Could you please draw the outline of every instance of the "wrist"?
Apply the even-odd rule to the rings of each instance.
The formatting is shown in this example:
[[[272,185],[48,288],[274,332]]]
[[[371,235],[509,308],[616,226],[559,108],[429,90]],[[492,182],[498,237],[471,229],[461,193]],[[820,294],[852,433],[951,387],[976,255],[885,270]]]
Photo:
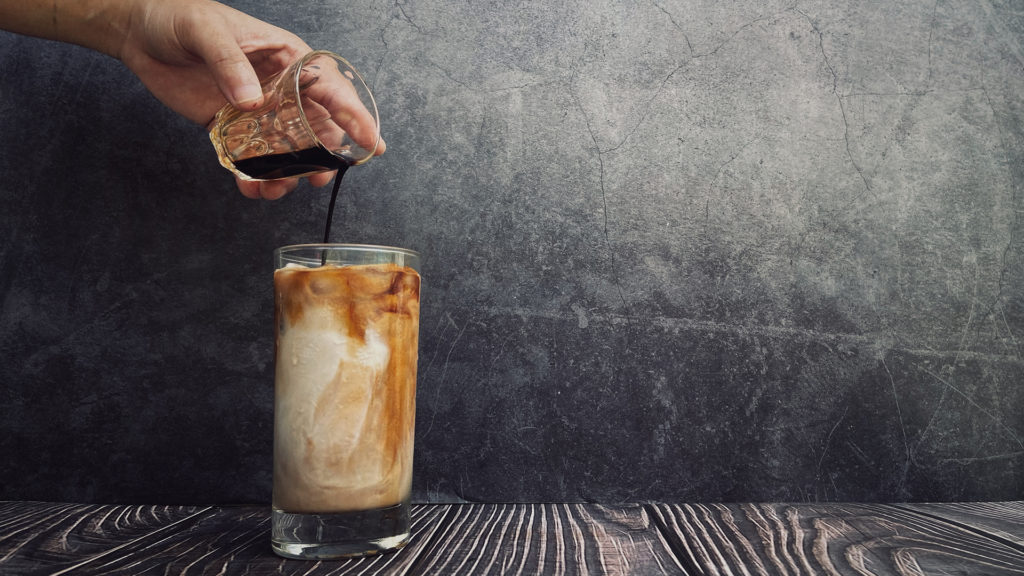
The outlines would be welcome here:
[[[52,9],[53,39],[76,44],[119,58],[121,49],[128,34],[136,4],[136,0],[52,0]]]

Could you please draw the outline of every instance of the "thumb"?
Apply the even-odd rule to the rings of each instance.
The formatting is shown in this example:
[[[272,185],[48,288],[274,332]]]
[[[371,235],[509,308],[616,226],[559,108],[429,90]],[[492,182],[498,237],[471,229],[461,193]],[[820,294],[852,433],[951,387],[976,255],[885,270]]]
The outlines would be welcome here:
[[[262,103],[263,98],[262,89],[257,75],[246,55],[232,36],[224,36],[222,31],[197,29],[193,37],[193,50],[206,64],[218,87],[228,102],[237,108],[245,110],[256,108]]]

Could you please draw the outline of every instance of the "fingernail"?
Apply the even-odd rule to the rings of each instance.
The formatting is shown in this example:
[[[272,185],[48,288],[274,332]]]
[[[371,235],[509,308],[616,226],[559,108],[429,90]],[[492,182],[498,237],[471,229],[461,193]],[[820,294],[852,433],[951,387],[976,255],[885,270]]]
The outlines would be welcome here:
[[[235,91],[234,96],[236,103],[236,107],[248,109],[256,107],[262,98],[262,90],[257,86],[247,85],[241,87]]]

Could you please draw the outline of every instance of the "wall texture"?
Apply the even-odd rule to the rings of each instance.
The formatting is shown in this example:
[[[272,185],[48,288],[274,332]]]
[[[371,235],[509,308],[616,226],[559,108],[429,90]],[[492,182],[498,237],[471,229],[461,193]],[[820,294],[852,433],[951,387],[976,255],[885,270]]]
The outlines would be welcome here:
[[[378,98],[388,153],[349,173],[335,220],[337,240],[413,247],[425,255],[415,492],[418,501],[653,500],[985,500],[1024,499],[1024,11],[1012,0],[883,2],[654,0],[650,2],[231,1],[232,5],[296,32],[314,46],[341,52],[364,71]],[[304,187],[277,202],[245,200],[217,161],[204,131],[161,107],[118,62],[84,49],[1,33],[0,38],[0,449],[0,498],[147,503],[269,502],[272,402],[272,249],[318,239],[327,209],[326,191]]]

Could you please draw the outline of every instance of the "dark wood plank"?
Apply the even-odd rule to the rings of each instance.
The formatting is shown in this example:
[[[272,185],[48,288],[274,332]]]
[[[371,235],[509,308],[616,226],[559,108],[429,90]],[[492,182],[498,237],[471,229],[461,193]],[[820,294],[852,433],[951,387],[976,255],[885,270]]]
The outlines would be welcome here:
[[[136,543],[179,529],[205,511],[207,507],[163,506],[90,505],[34,502],[0,502],[0,574],[15,574],[59,573]]]
[[[975,529],[1017,546],[1024,550],[1024,501],[1014,502],[928,504],[906,504],[901,507]]]
[[[683,560],[696,574],[753,574],[904,575],[947,574],[995,576],[1024,574],[1024,553],[1016,547],[983,535],[973,530],[894,506],[841,504],[689,505],[652,505],[652,513]],[[1021,527],[1011,533],[1020,535]]]
[[[519,504],[421,505],[413,507],[413,543],[398,553],[362,559],[328,562],[306,562],[280,559],[269,547],[269,510],[265,507],[188,507],[108,506],[0,501],[0,574],[17,574],[327,574],[666,574],[903,575],[948,574],[997,576],[1024,574],[1024,502],[951,504],[863,505],[854,504],[674,505]]]
[[[212,509],[187,527],[155,541],[139,541],[137,545],[124,547],[82,567],[90,574],[175,575],[206,575],[243,574],[255,576],[266,574],[322,576],[327,575],[346,575],[405,574],[427,544],[448,509],[447,505],[419,506],[412,507],[412,541],[403,549],[394,553],[358,559],[316,562],[283,559],[272,552],[270,544],[270,507],[221,507]]]
[[[469,504],[455,506],[445,524],[439,531],[434,544],[414,567],[414,573],[454,575],[465,574],[479,575],[594,574],[620,575],[633,574],[681,574],[682,570],[663,537],[651,521],[647,511],[640,505],[607,506],[594,504]]]

